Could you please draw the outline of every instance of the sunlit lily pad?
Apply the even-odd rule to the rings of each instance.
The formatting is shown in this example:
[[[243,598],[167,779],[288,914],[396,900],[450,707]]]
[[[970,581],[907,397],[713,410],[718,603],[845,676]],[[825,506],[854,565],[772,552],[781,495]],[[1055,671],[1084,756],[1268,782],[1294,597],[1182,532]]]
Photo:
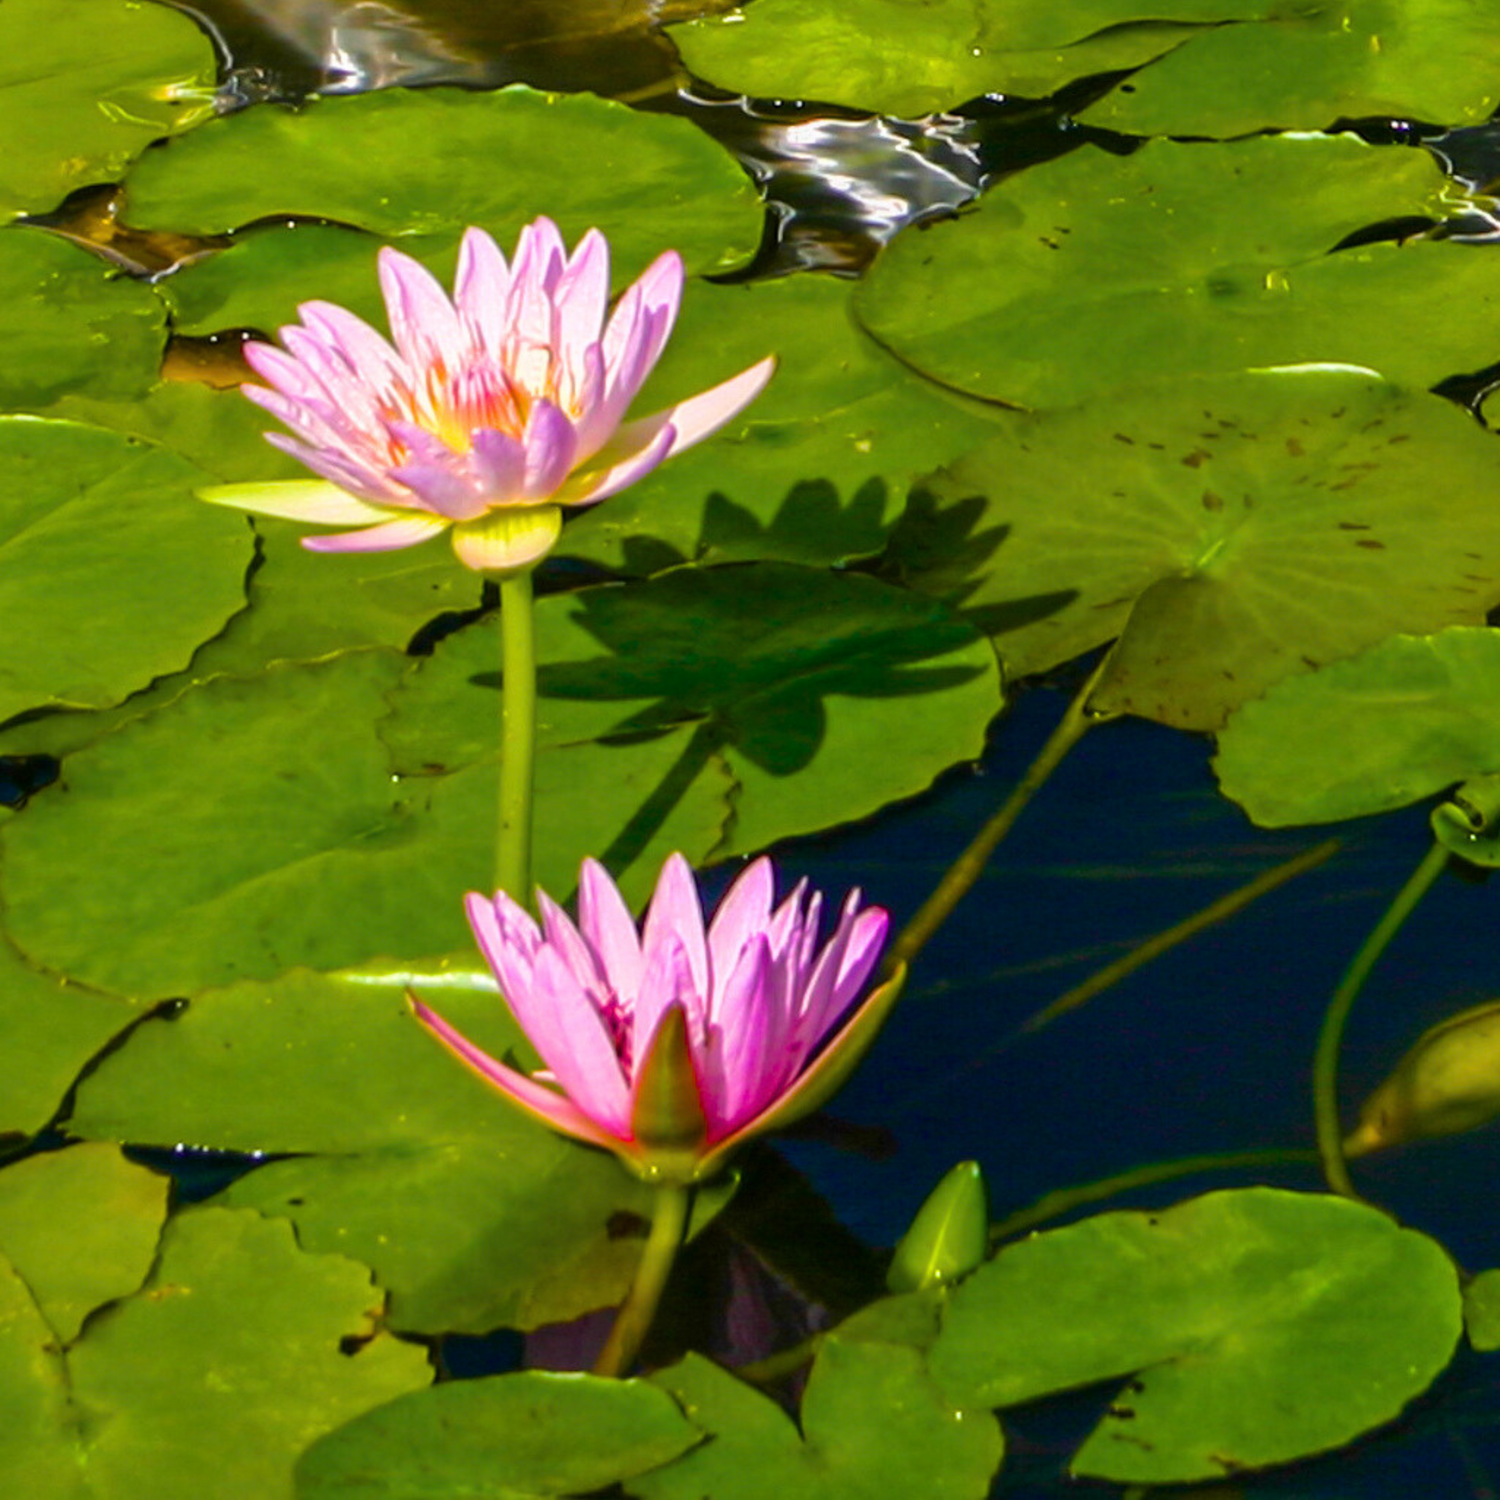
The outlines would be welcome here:
[[[146,1490],[157,1500],[258,1500],[291,1495],[291,1466],[309,1442],[376,1405],[427,1384],[432,1374],[424,1350],[376,1329],[381,1298],[364,1267],[340,1256],[307,1254],[298,1248],[289,1225],[250,1213],[209,1208],[175,1216],[164,1233],[160,1260],[144,1290],[92,1325],[67,1358],[74,1398],[89,1417],[80,1455],[90,1495],[100,1500],[131,1500]]]
[[[1153,142],[1124,158],[1090,147],[1009,177],[958,220],[908,229],[897,236],[855,294],[855,311],[875,337],[916,368],[951,388],[1027,407],[1064,404],[1113,386],[1176,376],[1311,362],[1353,363],[1421,387],[1494,361],[1491,309],[1500,312],[1500,260],[1458,242],[1381,243],[1329,254],[1346,236],[1386,219],[1443,218],[1450,186],[1428,154],[1368,146],[1351,137],[1283,137],[1216,143]]]
[[[1263,826],[1326,822],[1367,815],[1412,803],[1474,776],[1500,771],[1500,632],[1487,628],[1452,628],[1428,637],[1397,636],[1317,672],[1289,678],[1235,713],[1221,732],[1215,766],[1222,789]]]
[[[585,512],[568,526],[559,550],[633,572],[650,572],[685,561],[777,560],[813,564],[837,563],[879,551],[914,479],[982,440],[990,429],[987,409],[934,390],[878,348],[851,320],[849,283],[831,277],[804,275],[753,284],[690,284],[677,329],[637,404],[641,411],[655,410],[703,389],[772,352],[779,366],[767,390],[714,439],[656,470],[618,497]]]
[[[0,298],[6,310],[0,329],[0,405],[9,410],[37,410],[71,393],[116,400],[139,398],[155,382],[165,338],[165,314],[159,299],[148,285],[123,277],[103,259],[45,231],[22,225],[0,230]]]
[[[1456,1270],[1439,1245],[1365,1205],[1334,1197],[1258,1188],[1209,1194],[1160,1213],[1112,1212],[1008,1246],[954,1292],[929,1366],[951,1399],[966,1405],[1015,1405],[1055,1391],[1134,1376],[1070,1466],[1075,1476],[1154,1485],[1218,1478],[1245,1468],[1281,1463],[1340,1445],[1394,1417],[1447,1365],[1463,1323]]]
[[[677,1398],[690,1420],[714,1436],[675,1462],[631,1482],[630,1491],[642,1500],[771,1500],[792,1495],[812,1500],[984,1500],[1003,1453],[1001,1431],[987,1411],[959,1411],[932,1385],[918,1350],[895,1344],[847,1343],[835,1337],[823,1343],[803,1397],[799,1426],[773,1401],[697,1354],[651,1378]]]
[[[100,707],[118,702],[157,676],[186,665],[195,646],[217,632],[244,603],[243,582],[254,545],[241,520],[216,514],[193,496],[208,476],[175,455],[147,444],[76,423],[0,417],[0,619],[26,622],[25,647],[11,650],[0,668],[0,720],[42,706]]]
[[[170,997],[238,978],[269,977],[300,964],[327,970],[383,954],[402,958],[456,949],[467,941],[460,896],[493,880],[497,777],[492,762],[456,774],[396,780],[373,727],[408,660],[393,652],[367,650],[309,666],[284,666],[248,680],[219,677],[68,758],[60,787],[4,826],[7,930],[29,958],[61,973],[135,996]],[[608,746],[590,740],[552,749],[538,758],[537,880],[561,898],[570,894],[584,854],[610,854],[635,900],[649,890],[662,860],[674,848],[700,860],[721,838],[728,779],[719,765],[707,762],[647,828],[636,817],[681,757],[690,729]]]
[[[333,976],[298,971],[272,983],[243,984],[202,994],[175,1020],[147,1025],[83,1085],[70,1128],[85,1137],[295,1154],[296,1159],[264,1167],[232,1186],[227,1201],[293,1218],[303,1247],[342,1251],[370,1264],[392,1297],[391,1322],[403,1330],[476,1332],[567,1319],[622,1298],[639,1256],[640,1238],[610,1229],[623,1214],[642,1226],[650,1211],[650,1195],[609,1157],[565,1141],[528,1119],[454,1060],[413,1018],[405,999],[408,986],[493,1054],[531,1056],[470,940],[468,960],[393,969],[389,964]]]
[[[168,1204],[169,1180],[124,1159],[113,1145],[87,1143],[26,1158],[0,1171],[0,1251],[24,1278],[60,1345],[77,1339],[87,1315],[108,1302],[137,1292],[151,1270]]]
[[[451,1382],[406,1396],[351,1423],[313,1445],[297,1467],[297,1500],[449,1500],[458,1495],[531,1496],[573,1495],[600,1490],[668,1461],[703,1438],[666,1393],[649,1383],[530,1371],[482,1379]]]
[[[120,998],[70,984],[27,966],[9,942],[0,941],[0,1135],[30,1136],[45,1126],[58,1112],[70,1087],[91,1059],[137,1018],[135,1009]]]
[[[1462,126],[1489,120],[1500,100],[1500,16],[1491,7],[1444,0],[1327,0],[1312,6],[1277,6],[1274,24],[1207,28],[1172,54],[1131,77],[1129,88],[1117,90],[1080,116],[1088,123],[1142,135],[1241,136],[1258,130],[1325,129],[1344,119],[1399,119]]]
[[[1063,7],[1036,0],[997,7],[975,0],[940,0],[914,5],[908,0],[759,0],[742,14],[693,22],[670,30],[690,69],[719,87],[759,97],[810,99],[907,118],[931,113],[990,92],[1036,97],[1049,94],[1073,79],[1134,66],[1160,55],[1204,25],[1263,15],[1268,6],[1255,0],[1099,0]]]
[[[356,97],[314,100],[298,111],[267,104],[218,119],[143,160],[128,177],[124,218],[134,226],[213,234],[261,219],[292,215],[333,220],[384,235],[452,235],[474,223],[511,242],[522,224],[545,212],[555,219],[570,243],[595,226],[609,237],[618,275],[635,275],[663,248],[676,247],[693,272],[724,271],[746,260],[759,242],[762,214],[753,186],[732,158],[686,120],[642,113],[592,96],[561,97],[515,86],[495,93],[385,90]]]
[[[1465,1324],[1469,1339],[1475,1349],[1488,1352],[1500,1349],[1500,1270],[1490,1269],[1477,1273],[1464,1287]]]
[[[740,568],[679,569],[643,584],[593,589],[545,600],[540,607],[540,735],[557,743],[583,735],[631,736],[692,728],[675,776],[696,775],[695,762],[722,756],[740,785],[732,830],[714,854],[755,851],[780,838],[850,820],[925,788],[942,768],[980,753],[986,726],[1000,706],[993,658],[968,625],[920,596],[861,577],[769,563]],[[492,752],[497,696],[490,644],[472,627],[447,639],[395,697],[396,712],[381,728],[400,769],[460,766]]]
[[[0,166],[0,218],[52,210],[75,188],[118,179],[127,164],[154,139],[185,129],[212,115],[216,60],[210,39],[183,13],[130,0],[74,0],[62,7],[54,0],[6,0],[0,8],[0,130],[7,144]]]
[[[933,480],[947,511],[912,520],[896,553],[911,558],[913,581],[962,602],[966,614],[992,633],[1003,660],[1017,675],[1042,670],[1119,635],[1121,642],[1094,704],[1191,728],[1216,728],[1231,709],[1285,675],[1344,657],[1392,633],[1479,622],[1500,597],[1500,509],[1492,500],[1497,457],[1494,441],[1456,408],[1426,393],[1410,394],[1359,371],[1311,369],[1142,388],[1067,411],[1016,418],[1012,436],[993,441]],[[944,534],[945,524],[968,533],[958,540]]]
[[[0,1253],[0,1408],[7,1418],[0,1426],[0,1479],[32,1500],[94,1500],[79,1472],[76,1449],[81,1436],[78,1413],[72,1401],[66,1366],[57,1346],[55,1331],[46,1322],[24,1280]]]

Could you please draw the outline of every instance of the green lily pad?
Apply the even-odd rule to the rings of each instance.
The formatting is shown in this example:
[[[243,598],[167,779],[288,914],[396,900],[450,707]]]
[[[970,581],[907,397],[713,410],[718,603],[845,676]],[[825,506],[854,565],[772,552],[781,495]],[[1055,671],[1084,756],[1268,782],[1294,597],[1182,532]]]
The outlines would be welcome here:
[[[570,245],[592,226],[609,237],[617,277],[635,276],[661,250],[675,246],[693,272],[724,272],[746,261],[759,243],[762,211],[752,185],[730,156],[684,119],[640,113],[594,96],[559,97],[518,86],[488,94],[444,89],[379,91],[355,97],[318,99],[297,110],[266,104],[217,119],[141,161],[127,178],[124,217],[133,226],[202,234],[233,230],[258,219],[289,216],[329,219],[384,235],[450,234],[476,223],[510,243],[523,224],[544,213],[556,220]],[[483,161],[503,161],[503,170],[474,170]]]
[[[538,608],[541,741],[649,735],[693,727],[675,775],[686,780],[695,763],[722,756],[740,786],[731,830],[715,856],[763,849],[778,839],[848,821],[924,789],[943,768],[980,753],[986,726],[1001,704],[992,653],[950,610],[862,576],[766,563],[737,568],[676,570],[642,584],[592,589],[544,600]],[[447,638],[395,696],[395,713],[380,726],[398,770],[460,766],[493,753],[496,698],[492,645],[472,626]]]
[[[185,15],[165,7],[114,0],[6,0],[0,11],[0,130],[8,143],[0,169],[0,217],[50,211],[77,187],[115,180],[150,141],[188,128],[212,116],[217,61],[209,38]]]
[[[1100,0],[1064,7],[1031,1],[996,7],[974,0],[759,0],[746,13],[691,22],[668,30],[691,70],[719,87],[757,97],[810,99],[909,118],[935,112],[990,92],[1039,98],[1080,77],[1137,66],[1167,51],[1201,26],[1262,15],[1268,7],[1253,0],[1168,0],[1145,5],[1138,0]]]
[[[1142,135],[1240,136],[1259,130],[1323,130],[1344,119],[1399,119],[1462,126],[1488,121],[1500,100],[1500,16],[1488,7],[1447,0],[1337,0],[1312,6],[1282,6],[1274,23],[1206,29],[1169,55],[1131,77],[1129,90],[1117,90],[1079,116],[1089,124]]]
[[[696,1354],[651,1378],[675,1396],[690,1420],[713,1436],[673,1463],[630,1481],[630,1492],[642,1500],[770,1500],[791,1494],[811,1500],[983,1500],[1004,1451],[1000,1429],[987,1412],[960,1411],[945,1401],[926,1374],[920,1352],[894,1343],[845,1342],[835,1336],[823,1342],[804,1395],[799,1426],[774,1402]]]
[[[59,1345],[72,1343],[79,1335],[87,1315],[105,1304],[138,1291],[152,1267],[168,1205],[169,1180],[124,1159],[114,1145],[87,1143],[22,1159],[0,1172],[0,1251],[24,1278]]]
[[[340,1256],[305,1254],[295,1243],[290,1225],[248,1213],[208,1207],[175,1216],[164,1233],[160,1260],[145,1289],[96,1323],[68,1354],[73,1396],[89,1417],[82,1456],[89,1494],[99,1500],[129,1500],[146,1490],[157,1500],[271,1500],[292,1495],[292,1465],[310,1442],[363,1412],[428,1383],[432,1375],[424,1350],[375,1329],[381,1299],[365,1268]]]
[[[123,277],[103,259],[46,231],[22,225],[0,230],[0,296],[7,312],[0,330],[0,407],[39,410],[71,393],[113,400],[134,401],[155,383],[165,340],[165,316],[162,304],[149,286]]]
[[[1362,816],[1409,804],[1472,777],[1500,771],[1500,634],[1491,629],[1456,627],[1425,637],[1396,636],[1314,673],[1289,677],[1258,700],[1243,704],[1220,733],[1215,767],[1222,790],[1263,826],[1326,822]]]
[[[10,943],[0,940],[0,1136],[31,1136],[43,1128],[58,1112],[69,1089],[92,1058],[137,1018],[134,1008],[119,997],[78,987],[28,966]]]
[[[184,666],[199,643],[216,633],[244,603],[243,578],[252,554],[252,540],[239,519],[218,515],[193,497],[207,476],[175,455],[113,433],[72,423],[11,416],[0,421],[0,617],[27,622],[26,650],[10,653],[0,672],[0,720],[40,706],[98,707],[116,703],[157,676]]]
[[[1182,1483],[1285,1462],[1338,1446],[1397,1415],[1447,1364],[1461,1329],[1461,1301],[1454,1266],[1436,1243],[1362,1204],[1336,1197],[1255,1188],[1209,1194],[1160,1213],[1114,1212],[1027,1239],[1005,1249],[954,1291],[929,1366],[950,1399],[963,1406],[1015,1405],[1055,1391],[1134,1376],[1072,1462],[1073,1475],[1130,1484]]]
[[[297,1467],[297,1500],[447,1500],[466,1494],[516,1498],[570,1495],[604,1489],[674,1458],[703,1437],[665,1392],[645,1382],[537,1372],[453,1382],[410,1394],[360,1418],[311,1446]]]
[[[646,413],[669,405],[774,352],[779,366],[767,390],[715,438],[653,471],[629,490],[571,520],[558,550],[632,572],[650,573],[679,563],[772,560],[827,566],[879,552],[915,478],[980,442],[993,427],[988,409],[937,390],[883,353],[851,320],[849,283],[830,277],[800,274],[767,282],[725,285],[690,283],[677,329],[636,407]]]
[[[962,602],[967,616],[991,632],[1007,668],[1017,676],[1043,670],[1117,636],[1121,639],[1093,704],[1186,728],[1217,729],[1232,709],[1288,674],[1344,657],[1391,634],[1480,621],[1500,597],[1500,511],[1488,500],[1495,467],[1494,441],[1453,406],[1425,393],[1407,393],[1363,371],[1303,369],[1130,390],[1070,411],[1016,418],[1012,436],[995,440],[937,477],[930,487],[948,509],[914,520],[895,552],[910,559],[912,583]],[[945,524],[968,532],[958,542],[942,534]]]
[[[69,1129],[85,1137],[167,1144],[184,1140],[216,1149],[297,1154],[294,1160],[267,1165],[230,1187],[224,1201],[293,1219],[303,1247],[350,1254],[372,1267],[391,1296],[391,1326],[423,1332],[472,1332],[564,1320],[623,1298],[637,1264],[642,1240],[617,1228],[624,1220],[643,1227],[650,1212],[650,1193],[607,1156],[559,1138],[528,1118],[445,1052],[413,1017],[404,997],[409,987],[493,1055],[532,1057],[470,939],[468,959],[393,969],[389,964],[327,976],[298,971],[270,983],[247,983],[201,994],[177,1019],[145,1027],[83,1083]]]
[[[1065,404],[1108,388],[1172,377],[1313,362],[1352,363],[1421,387],[1493,361],[1484,308],[1500,308],[1500,263],[1456,241],[1381,243],[1329,254],[1346,236],[1383,220],[1446,216],[1451,187],[1428,154],[1370,147],[1351,137],[1277,136],[1222,143],[1152,142],[1125,158],[1090,147],[1010,176],[958,220],[905,230],[897,236],[855,292],[855,314],[877,339],[917,369],[952,389],[1025,407]]]
[[[77,1464],[76,1445],[81,1441],[79,1415],[72,1402],[66,1367],[57,1347],[55,1331],[47,1324],[25,1282],[6,1259],[0,1254],[0,1414],[0,1480],[30,1500],[93,1500]]]
[[[59,973],[132,996],[171,997],[240,978],[268,978],[300,964],[326,971],[383,954],[401,958],[454,950],[468,942],[460,896],[492,881],[497,769],[491,761],[451,776],[395,779],[373,726],[409,661],[393,652],[366,650],[311,665],[283,665],[251,679],[219,678],[190,690],[69,758],[64,774],[67,795],[45,795],[4,826],[7,930],[27,958]],[[689,729],[648,739],[568,744],[540,755],[537,770],[537,880],[561,899],[570,894],[583,855],[609,853],[632,899],[642,898],[673,848],[699,860],[720,840],[729,780],[712,757],[697,764],[692,780],[644,828],[637,817],[682,757]]]
[[[1500,1349],[1500,1270],[1491,1269],[1477,1273],[1464,1287],[1464,1311],[1467,1334],[1474,1348],[1485,1353]]]

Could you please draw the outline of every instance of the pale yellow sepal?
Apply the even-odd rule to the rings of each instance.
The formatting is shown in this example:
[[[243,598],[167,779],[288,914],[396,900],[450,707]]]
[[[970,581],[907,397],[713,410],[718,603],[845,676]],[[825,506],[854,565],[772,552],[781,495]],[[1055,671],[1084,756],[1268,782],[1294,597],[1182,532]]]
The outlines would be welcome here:
[[[294,481],[233,484],[208,487],[196,491],[197,497],[209,503],[291,520],[329,525],[364,526],[389,521],[409,513],[400,509],[380,506],[362,500],[329,482],[320,480]]]
[[[457,523],[452,530],[452,547],[462,563],[476,571],[496,573],[509,573],[533,566],[551,550],[560,535],[562,519],[561,507],[548,504],[533,506],[500,506],[471,521]]]

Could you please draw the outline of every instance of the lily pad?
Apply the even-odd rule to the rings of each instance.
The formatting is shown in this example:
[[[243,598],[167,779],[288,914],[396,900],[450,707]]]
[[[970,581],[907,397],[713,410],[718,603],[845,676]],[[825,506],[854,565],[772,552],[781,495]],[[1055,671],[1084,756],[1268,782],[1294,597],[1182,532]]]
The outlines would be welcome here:
[[[949,764],[979,755],[988,723],[1000,706],[993,656],[968,627],[940,605],[865,577],[769,563],[725,569],[679,569],[639,585],[591,589],[543,601],[538,610],[542,741],[597,735],[612,740],[692,729],[675,775],[686,779],[697,759],[722,757],[739,784],[734,823],[716,856],[761,849],[781,838],[848,821],[923,789]],[[395,697],[395,714],[380,727],[399,770],[460,766],[492,753],[497,694],[491,645],[472,627],[447,638]]]
[[[267,1165],[231,1186],[224,1201],[291,1218],[305,1248],[351,1254],[372,1267],[391,1296],[390,1322],[397,1328],[432,1333],[558,1322],[622,1299],[639,1258],[642,1240],[623,1223],[645,1228],[650,1194],[608,1157],[557,1137],[527,1118],[447,1054],[415,1020],[404,997],[409,987],[493,1055],[531,1054],[470,942],[468,959],[400,968],[388,964],[327,976],[298,971],[270,983],[247,983],[201,994],[177,1019],[145,1027],[83,1084],[69,1129],[85,1137],[167,1144],[180,1141],[242,1152],[294,1153],[296,1159]]]
[[[733,159],[686,120],[642,113],[593,96],[555,96],[518,86],[489,94],[443,89],[381,91],[356,97],[315,99],[299,110],[265,104],[217,119],[141,161],[127,178],[124,217],[132,226],[195,233],[221,233],[264,218],[292,216],[328,219],[388,236],[450,234],[477,223],[507,242],[538,213],[554,218],[570,244],[594,226],[610,239],[616,277],[635,276],[661,250],[675,246],[693,272],[723,272],[746,261],[759,243],[762,215],[756,192]],[[483,161],[504,162],[503,170],[474,170]]]
[[[1205,29],[1174,52],[1132,76],[1128,90],[1117,90],[1079,116],[1085,122],[1133,134],[1229,137],[1265,130],[1321,130],[1345,119],[1398,119],[1461,126],[1488,121],[1500,100],[1500,17],[1491,8],[1450,0],[1328,0],[1314,6],[1280,6],[1274,23]]]
[[[89,1494],[99,1500],[129,1500],[147,1490],[157,1500],[270,1500],[291,1495],[291,1467],[311,1441],[369,1409],[428,1383],[432,1376],[425,1351],[376,1330],[381,1297],[365,1268],[340,1256],[307,1254],[297,1248],[290,1225],[251,1213],[209,1208],[176,1215],[165,1230],[159,1263],[145,1289],[92,1326],[68,1358],[74,1398],[90,1416],[82,1452]]]
[[[298,1500],[449,1500],[462,1494],[520,1497],[573,1495],[600,1490],[668,1461],[703,1438],[664,1391],[646,1382],[530,1371],[482,1379],[452,1382],[405,1396],[314,1443],[297,1467]]]
[[[55,1331],[47,1324],[23,1279],[0,1254],[0,1410],[6,1419],[0,1423],[0,1479],[30,1500],[93,1500],[78,1469],[76,1446],[81,1437],[78,1412],[72,1403],[66,1367],[57,1347]]]
[[[691,70],[719,87],[755,97],[811,99],[889,115],[911,117],[936,112],[987,93],[1040,97],[1086,75],[1134,67],[1169,50],[1201,26],[1262,15],[1268,6],[1255,0],[1098,0],[1062,7],[1029,0],[998,7],[976,0],[760,0],[743,14],[691,22],[668,30]]]
[[[42,706],[99,707],[117,703],[155,677],[186,665],[196,645],[217,632],[244,603],[243,580],[254,546],[241,520],[214,514],[193,496],[207,476],[174,454],[109,432],[72,423],[11,416],[0,420],[0,618],[28,622],[25,649],[10,652],[0,671],[0,720]]]
[[[75,1341],[88,1314],[107,1303],[138,1291],[152,1268],[168,1203],[169,1180],[124,1159],[114,1145],[88,1143],[25,1158],[0,1172],[0,1251],[24,1278],[60,1346]]]
[[[1004,1451],[1000,1430],[987,1412],[960,1411],[947,1402],[927,1377],[919,1351],[895,1343],[849,1342],[831,1336],[822,1345],[803,1398],[799,1428],[777,1404],[697,1354],[651,1377],[677,1399],[690,1420],[713,1436],[671,1464],[630,1481],[630,1492],[642,1500],[770,1500],[791,1494],[810,1500],[983,1500]]]
[[[49,211],[79,186],[113,181],[152,140],[186,129],[211,116],[217,67],[212,43],[188,16],[165,7],[122,0],[6,0],[0,11],[0,130],[8,144],[0,168],[0,217]]]
[[[1398,1415],[1446,1366],[1463,1324],[1455,1267],[1436,1243],[1362,1204],[1336,1197],[1254,1188],[1209,1194],[1160,1213],[1113,1212],[1010,1245],[954,1291],[929,1367],[950,1399],[962,1405],[1014,1405],[1060,1390],[1134,1376],[1070,1465],[1075,1476],[1154,1485],[1206,1480],[1331,1449]]]
[[[964,603],[965,614],[991,632],[1007,668],[1017,675],[1039,671],[1120,636],[1111,667],[1093,701],[1101,709],[1134,713],[1184,728],[1217,729],[1232,709],[1287,675],[1345,657],[1390,634],[1481,621],[1500,598],[1500,511],[1489,500],[1496,460],[1493,440],[1453,406],[1427,394],[1405,392],[1366,372],[1310,368],[1127,391],[1069,411],[1017,418],[1011,437],[995,440],[940,475],[930,485],[947,510],[913,521],[895,551],[912,559],[911,582]],[[969,533],[956,544],[941,532],[954,521]]]
[[[90,1060],[137,1018],[134,1008],[120,997],[78,987],[28,966],[10,943],[0,940],[0,1136],[31,1136],[43,1128],[59,1112],[68,1091]]]
[[[1396,636],[1315,673],[1288,678],[1258,700],[1243,704],[1220,733],[1215,767],[1222,790],[1262,826],[1328,822],[1377,813],[1414,802],[1467,779],[1500,770],[1500,633],[1488,628],[1457,627],[1426,637]]]
[[[7,312],[0,330],[0,405],[9,410],[39,410],[71,393],[120,401],[136,400],[155,382],[165,341],[165,314],[160,300],[147,285],[123,277],[101,258],[41,229],[14,225],[0,231],[0,296]]]
[[[1500,308],[1500,261],[1454,241],[1382,243],[1331,253],[1346,237],[1381,221],[1445,217],[1452,188],[1428,154],[1371,147],[1351,137],[1276,136],[1224,143],[1151,142],[1124,159],[1091,146],[1009,177],[959,219],[900,232],[856,291],[854,308],[865,328],[902,359],[947,387],[1024,407],[1060,405],[1129,382],[1312,362],[1352,363],[1421,387],[1491,363],[1496,353],[1483,309]]]
[[[1490,1352],[1500,1348],[1500,1270],[1490,1269],[1477,1273],[1464,1287],[1464,1306],[1466,1327],[1469,1339],[1474,1348],[1483,1352]]]
[[[58,973],[134,996],[171,997],[240,978],[269,978],[298,965],[330,970],[383,954],[403,958],[454,950],[468,942],[460,896],[492,880],[497,776],[493,761],[452,776],[395,780],[373,726],[409,661],[392,651],[349,653],[318,664],[281,666],[249,680],[218,677],[68,758],[62,787],[4,825],[7,930],[27,957]],[[572,890],[582,856],[609,851],[632,897],[642,897],[673,848],[699,860],[720,840],[729,780],[711,759],[648,827],[635,832],[637,814],[680,760],[689,730],[645,740],[563,745],[538,757],[536,879],[562,899]]]

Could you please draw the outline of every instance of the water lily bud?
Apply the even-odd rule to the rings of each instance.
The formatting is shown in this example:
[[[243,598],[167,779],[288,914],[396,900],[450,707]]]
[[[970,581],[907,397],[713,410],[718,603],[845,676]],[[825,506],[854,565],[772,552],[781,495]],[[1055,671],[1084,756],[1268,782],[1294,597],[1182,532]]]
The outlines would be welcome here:
[[[895,1252],[887,1274],[887,1286],[893,1293],[915,1291],[955,1280],[976,1268],[987,1254],[989,1222],[987,1192],[981,1169],[975,1161],[965,1161],[952,1168],[928,1197]]]
[[[1360,1123],[1344,1142],[1345,1155],[1358,1156],[1407,1141],[1457,1133],[1476,1128],[1500,1114],[1500,1001],[1492,1001],[1454,1016],[1427,1031],[1405,1055],[1390,1076],[1374,1091],[1362,1108]]]

